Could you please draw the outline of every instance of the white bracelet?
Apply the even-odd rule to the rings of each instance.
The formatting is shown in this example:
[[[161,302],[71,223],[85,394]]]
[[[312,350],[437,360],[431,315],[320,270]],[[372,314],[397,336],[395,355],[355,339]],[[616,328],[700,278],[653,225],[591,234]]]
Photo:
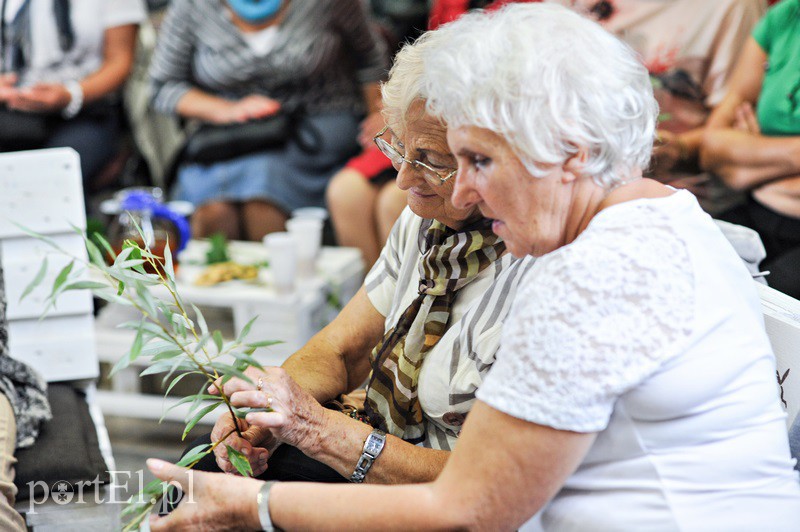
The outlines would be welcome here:
[[[264,532],[273,532],[278,529],[273,525],[269,509],[269,493],[276,481],[268,481],[263,484],[258,493],[257,497],[258,511],[261,528]]]
[[[70,93],[70,101],[66,107],[62,111],[62,116],[66,119],[72,119],[80,112],[83,106],[84,98],[84,94],[81,85],[75,81],[71,81],[64,84],[65,89]]]

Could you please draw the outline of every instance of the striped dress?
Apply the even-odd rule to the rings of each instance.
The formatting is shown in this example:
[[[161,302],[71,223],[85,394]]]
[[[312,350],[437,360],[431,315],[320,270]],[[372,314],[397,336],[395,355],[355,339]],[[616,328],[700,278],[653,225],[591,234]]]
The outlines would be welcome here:
[[[500,342],[503,320],[507,317],[519,282],[534,263],[534,258],[516,259],[507,254],[479,274],[476,279],[459,291],[451,311],[451,318],[446,332],[425,357],[420,374],[418,391],[420,404],[423,411],[426,434],[423,446],[436,449],[453,450],[465,418],[475,401],[475,393],[494,361]],[[374,307],[386,317],[385,324],[387,330],[392,327],[417,294],[419,281],[418,266],[421,257],[420,246],[428,223],[406,208],[394,228],[379,260],[368,274],[365,284],[368,296]],[[422,339],[413,337],[420,332],[411,330],[405,345],[421,344]]]

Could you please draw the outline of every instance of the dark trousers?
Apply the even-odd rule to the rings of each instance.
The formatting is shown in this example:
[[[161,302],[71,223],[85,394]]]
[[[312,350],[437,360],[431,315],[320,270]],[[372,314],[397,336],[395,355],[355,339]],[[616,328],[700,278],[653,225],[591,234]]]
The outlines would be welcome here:
[[[310,458],[294,447],[285,444],[280,446],[268,460],[268,469],[257,479],[264,480],[325,482],[329,483],[346,482],[347,480],[336,471],[323,463]],[[193,469],[200,471],[215,472],[221,472],[212,453],[204,457]],[[192,442],[183,453],[199,445],[211,443],[210,434],[206,434]]]
[[[751,228],[758,232],[764,244],[767,255],[761,266],[761,270],[768,270],[772,273],[766,278],[770,286],[792,297],[800,299],[800,218],[789,217],[771,210],[758,202],[750,195],[747,202],[718,216],[719,219]]]

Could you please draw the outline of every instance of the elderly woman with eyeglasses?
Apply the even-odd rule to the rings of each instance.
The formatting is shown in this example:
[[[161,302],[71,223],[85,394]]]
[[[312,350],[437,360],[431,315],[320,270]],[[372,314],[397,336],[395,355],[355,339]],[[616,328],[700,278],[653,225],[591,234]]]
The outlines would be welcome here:
[[[401,51],[383,91],[384,111],[388,124],[374,140],[398,170],[397,184],[408,193],[408,208],[402,213],[377,263],[368,274],[364,286],[334,321],[279,367],[247,371],[252,383],[234,378],[223,386],[236,405],[244,407],[269,406],[287,415],[279,417],[252,415],[243,423],[244,440],[232,433],[232,420],[225,416],[216,425],[209,439],[214,442],[227,438],[226,443],[247,455],[256,476],[263,479],[373,482],[378,483],[425,482],[437,477],[457,440],[462,425],[473,404],[475,392],[492,363],[499,344],[502,319],[507,315],[516,285],[534,259],[514,260],[475,207],[457,208],[450,202],[457,165],[448,147],[445,124],[425,113],[425,94],[421,82],[422,54],[437,41],[433,37],[428,43]],[[234,472],[225,445],[219,445],[197,467],[202,470]],[[366,384],[366,399],[352,404],[352,395],[340,400],[353,417],[322,405]],[[365,441],[381,456],[371,467]],[[208,436],[193,443],[190,448],[208,441]]]
[[[593,22],[558,5],[534,4],[507,8],[492,16],[471,14],[442,29],[439,44],[424,57],[428,111],[448,123],[448,141],[460,167],[452,203],[459,209],[479,208],[514,255],[539,257],[523,280],[504,326],[503,343],[443,472],[431,483],[405,486],[326,486],[308,483],[267,483],[194,474],[192,489],[194,504],[184,504],[169,518],[152,522],[154,532],[198,522],[211,527],[230,522],[241,528],[324,529],[554,530],[559,531],[796,530],[800,513],[800,483],[789,454],[785,420],[775,384],[775,360],[763,328],[758,295],[749,274],[726,239],[690,194],[641,177],[653,147],[657,110],[648,74],[632,50]],[[157,476],[189,486],[189,473],[165,462],[153,461],[149,466]],[[269,416],[276,421],[292,415],[282,403]],[[215,515],[223,503],[228,513]]]

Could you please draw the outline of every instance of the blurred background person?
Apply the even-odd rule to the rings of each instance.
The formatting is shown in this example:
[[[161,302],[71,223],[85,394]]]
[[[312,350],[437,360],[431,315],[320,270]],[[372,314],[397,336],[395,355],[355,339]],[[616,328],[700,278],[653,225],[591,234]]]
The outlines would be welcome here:
[[[3,28],[1,41],[0,111],[0,151],[62,147],[72,147],[80,155],[82,175],[87,188],[91,188],[94,179],[104,166],[115,154],[122,129],[118,92],[130,73],[133,64],[138,24],[147,17],[143,0],[2,0]]]
[[[383,43],[372,35],[360,0],[321,2],[310,0],[257,1],[231,0],[173,0],[161,29],[159,41],[151,66],[154,104],[158,111],[213,124],[234,124],[267,118],[282,111],[304,111],[290,115],[291,127],[300,134],[313,137],[314,150],[305,150],[297,135],[289,137],[281,145],[209,164],[185,163],[178,168],[176,198],[191,201],[197,208],[191,222],[194,234],[201,237],[220,232],[232,239],[260,240],[266,233],[283,230],[288,215],[298,207],[323,205],[325,187],[333,173],[357,150],[358,124],[364,116],[379,113],[379,82],[385,75],[388,67]]]
[[[795,298],[800,298],[800,107],[800,75],[798,69],[800,42],[800,1],[785,0],[770,9],[755,29],[740,57],[728,94],[710,118],[703,145],[702,160],[704,167],[716,174],[729,186],[748,194],[746,203],[720,215],[720,219],[749,227],[758,232],[768,253],[760,268],[771,272],[767,278],[769,285]]]

